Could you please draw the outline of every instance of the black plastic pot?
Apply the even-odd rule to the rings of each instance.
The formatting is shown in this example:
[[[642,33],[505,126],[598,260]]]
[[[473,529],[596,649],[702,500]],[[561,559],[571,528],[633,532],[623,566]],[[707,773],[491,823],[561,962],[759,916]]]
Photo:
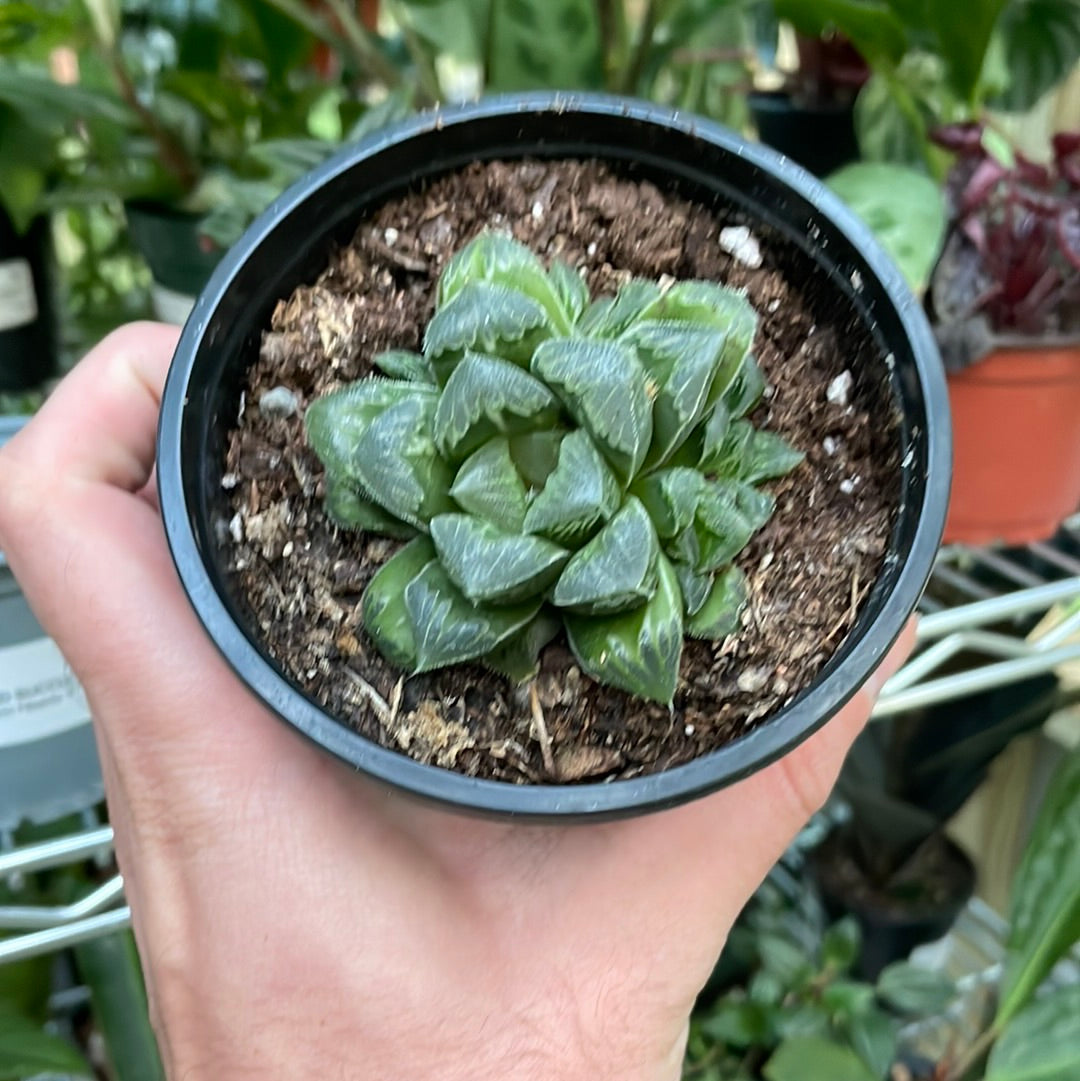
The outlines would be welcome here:
[[[17,233],[6,211],[0,205],[0,391],[21,391],[35,388],[56,374],[58,365],[55,317],[53,305],[51,233],[48,220],[43,217],[36,218],[24,234]]]
[[[834,851],[839,836],[834,833],[809,857],[808,868],[818,888],[827,917],[833,922],[849,915],[854,917],[860,928],[862,945],[855,972],[861,979],[873,983],[888,965],[907,958],[915,948],[943,937],[950,929],[974,892],[976,877],[975,867],[965,852],[952,842],[944,839],[942,852],[955,887],[949,896],[933,904],[921,900],[908,909],[898,902],[885,903],[870,897],[849,895],[833,886],[822,864],[829,851]]]
[[[801,104],[796,102],[786,92],[750,94],[748,106],[762,142],[775,149],[820,177],[825,177],[860,157],[854,122],[854,108],[852,103]]]
[[[262,701],[310,739],[365,773],[394,786],[463,810],[568,821],[640,813],[672,806],[742,778],[790,750],[837,712],[876,667],[901,630],[926,582],[941,535],[949,484],[949,420],[944,378],[929,326],[894,265],[841,203],[803,170],[711,123],[638,102],[598,96],[544,93],[507,97],[414,118],[351,147],[301,180],[260,217],[218,268],[184,329],[164,393],[158,447],[160,498],[166,532],[183,585],[206,629],[232,667]],[[324,268],[332,244],[345,240],[373,208],[425,180],[458,169],[477,159],[594,157],[711,205],[732,207],[783,237],[806,273],[824,274],[837,290],[829,305],[872,329],[901,417],[901,504],[888,558],[855,626],[811,687],[759,728],[707,756],[660,774],[625,781],[569,786],[524,786],[480,780],[427,765],[375,745],[327,714],[299,690],[266,654],[233,587],[217,537],[231,515],[221,484],[226,430],[234,419],[243,379],[275,303]]]

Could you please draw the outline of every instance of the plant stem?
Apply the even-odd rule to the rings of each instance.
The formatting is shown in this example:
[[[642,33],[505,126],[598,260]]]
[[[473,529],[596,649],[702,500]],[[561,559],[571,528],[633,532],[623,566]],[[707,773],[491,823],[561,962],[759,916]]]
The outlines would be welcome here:
[[[442,100],[443,95],[437,72],[432,57],[406,15],[401,10],[397,0],[389,0],[387,5],[402,33],[406,46],[417,72],[422,106],[434,105]]]
[[[294,22],[310,34],[326,44],[338,49],[348,48],[348,45],[326,20],[303,6],[298,0],[261,0]]]
[[[338,20],[358,62],[369,71],[373,78],[392,90],[402,83],[401,73],[380,52],[372,36],[361,23],[347,0],[324,0],[326,5]]]
[[[999,1035],[999,1031],[995,1025],[985,1030],[960,1058],[947,1074],[945,1081],[960,1081],[990,1047]]]
[[[625,74],[622,88],[625,93],[635,93],[647,62],[654,32],[659,21],[661,0],[649,0],[641,22],[638,38],[634,52]]]
[[[594,0],[599,29],[603,71],[605,86],[612,88],[611,83],[614,65],[613,56],[615,32],[615,14],[613,8],[614,0]]]

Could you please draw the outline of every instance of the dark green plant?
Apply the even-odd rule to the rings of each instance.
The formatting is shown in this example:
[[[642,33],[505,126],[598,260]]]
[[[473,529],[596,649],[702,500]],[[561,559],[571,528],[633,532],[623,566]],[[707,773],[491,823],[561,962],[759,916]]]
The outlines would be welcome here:
[[[519,680],[534,674],[540,649],[564,626],[574,654],[591,677],[640,696],[670,704],[676,684],[684,634],[719,639],[735,631],[747,589],[733,560],[773,512],[774,499],[755,485],[793,469],[803,456],[746,419],[766,387],[750,351],[758,318],[744,295],[712,283],[629,281],[615,296],[591,300],[582,276],[557,260],[547,271],[528,247],[488,231],[451,258],[439,279],[436,311],[425,332],[422,355],[393,351],[374,358],[385,376],[363,380],[311,404],[306,420],[310,442],[326,466],[326,509],[340,525],[411,539],[373,578],[364,597],[364,625],[386,658],[416,673],[478,658]]]

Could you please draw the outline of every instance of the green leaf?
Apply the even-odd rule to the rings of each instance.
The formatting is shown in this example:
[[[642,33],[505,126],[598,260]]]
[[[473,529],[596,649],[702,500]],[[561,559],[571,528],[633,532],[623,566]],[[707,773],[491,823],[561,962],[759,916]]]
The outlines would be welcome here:
[[[746,354],[735,376],[721,399],[733,419],[744,417],[754,409],[762,398],[767,385],[759,365],[752,355]]]
[[[927,17],[926,27],[936,35],[939,45],[938,50],[945,61],[949,81],[954,91],[965,101],[976,104],[977,90],[992,36],[1001,14],[1011,0],[968,0],[966,4],[927,3],[924,10]]]
[[[548,273],[563,310],[569,319],[571,325],[576,324],[584,312],[589,302],[589,289],[581,273],[556,258],[552,263]]]
[[[507,604],[537,596],[555,581],[570,557],[567,551],[547,540],[533,535],[507,532],[484,520],[467,514],[450,513],[437,516],[430,523],[431,534],[441,563],[448,576],[472,604]]]
[[[435,403],[433,396],[417,394],[416,384],[402,384],[413,388],[414,396],[392,406],[373,419],[357,443],[352,469],[367,495],[394,516],[422,530],[433,515],[452,509],[449,493],[452,476],[449,466],[438,456],[432,434]]]
[[[947,214],[943,189],[928,176],[906,167],[876,162],[862,162],[848,166],[828,178],[829,185],[869,227],[901,270],[913,291],[921,293],[926,287],[944,241]]]
[[[991,1052],[984,1081],[1073,1081],[1080,1076],[1080,985],[1072,984],[1055,989],[1030,1003],[1010,1021]]]
[[[1026,112],[1068,73],[1080,55],[1080,0],[1013,0],[1005,6],[996,32],[1005,51],[1005,61],[1009,77],[1008,87],[1003,99],[995,104],[1011,111]]]
[[[810,37],[819,37],[836,30],[852,41],[859,53],[875,68],[899,62],[908,47],[908,39],[903,25],[891,9],[887,0],[775,0],[775,9],[778,17],[789,21],[801,32]]]
[[[828,1037],[832,1031],[829,1014],[819,1004],[811,1002],[797,1002],[793,1005],[780,1006],[776,1021],[776,1033],[784,1040],[798,1037],[815,1036]]]
[[[707,598],[702,607],[687,621],[686,633],[695,638],[719,640],[736,631],[740,623],[740,617],[748,598],[748,587],[744,573],[738,567],[732,566],[716,576]]]
[[[1011,930],[996,1022],[999,1027],[1024,1007],[1061,956],[1080,939],[1080,891],[1075,887],[1080,880],[1080,749],[1071,752],[1057,771],[1044,800],[1014,882],[1011,904]]]
[[[711,457],[701,459],[699,467],[703,473],[730,479],[741,479],[747,466],[750,453],[750,447],[755,431],[748,420],[736,420],[729,425],[724,441]]]
[[[87,1062],[67,1041],[44,1032],[38,1024],[17,1013],[7,1004],[0,1002],[0,1079],[15,1081],[47,1073],[69,1075],[85,1078],[93,1078],[93,1071]]]
[[[537,490],[542,489],[557,466],[562,441],[567,435],[566,431],[559,429],[550,429],[512,437],[509,441],[511,458],[526,484]]]
[[[803,948],[784,935],[767,932],[758,934],[757,949],[764,969],[774,975],[788,987],[795,985],[812,973],[811,962]]]
[[[461,508],[468,513],[485,519],[504,530],[520,532],[526,517],[527,495],[525,485],[512,459],[509,440],[505,438],[493,438],[482,446],[461,465],[449,494]]]
[[[683,599],[684,613],[688,621],[699,612],[709,598],[713,587],[714,577],[710,574],[700,574],[687,564],[675,561],[673,564]]]
[[[451,373],[435,411],[433,432],[435,443],[442,455],[452,460],[462,460],[495,435],[519,434],[527,430],[550,428],[560,415],[560,404],[548,388],[531,374],[505,360],[467,351],[464,358]]]
[[[852,1047],[876,1078],[886,1078],[896,1059],[899,1041],[899,1023],[876,1006],[861,1012],[851,1023],[849,1035]]]
[[[703,414],[724,351],[726,339],[723,333],[674,321],[649,320],[634,324],[621,339],[635,347],[656,390],[653,405],[653,439],[645,464],[649,469],[662,464],[680,447]]]
[[[740,479],[749,484],[755,484],[786,475],[803,462],[805,455],[794,448],[781,437],[769,431],[753,430],[747,450],[747,456],[740,474]]]
[[[437,555],[429,537],[423,536],[415,539],[400,550],[378,570],[366,588],[362,601],[363,625],[382,655],[393,665],[404,670],[413,670],[417,662],[416,644],[411,621],[404,597],[406,588]]]
[[[435,378],[427,359],[420,354],[405,350],[389,350],[378,354],[373,359],[373,364],[389,377],[435,386]]]
[[[517,633],[501,646],[483,657],[484,664],[518,683],[523,683],[535,677],[539,669],[539,657],[542,650],[558,633],[562,626],[561,621],[543,608],[538,615],[521,631]]]
[[[482,282],[507,288],[529,297],[543,307],[556,333],[563,335],[569,334],[575,318],[564,305],[560,292],[538,257],[531,249],[507,235],[487,229],[454,255],[447,263],[439,279],[437,308],[441,309],[459,296],[470,283]]]
[[[350,530],[358,530],[390,537],[409,539],[416,535],[416,529],[392,515],[377,504],[367,499],[345,481],[327,474],[324,508],[329,518],[341,527]]]
[[[652,597],[656,589],[659,545],[655,530],[646,510],[636,498],[629,496],[622,507],[591,541],[572,556],[559,578],[552,595],[552,601],[556,606],[587,615],[607,615],[640,606]]]
[[[704,479],[698,470],[682,467],[673,467],[638,478],[631,490],[646,509],[660,537],[666,539],[673,538],[693,523],[705,483]]]
[[[876,984],[878,995],[890,1006],[899,1012],[915,1015],[931,1015],[941,1013],[956,995],[955,985],[941,973],[916,966],[904,960],[888,965],[881,973]]]
[[[621,689],[637,696],[670,705],[677,685],[682,646],[682,605],[676,577],[669,561],[661,554],[658,559],[658,588],[648,603],[628,613],[605,617],[586,617],[567,614],[565,621],[570,645],[584,672],[599,682]]]
[[[511,606],[476,607],[459,592],[438,562],[432,561],[405,588],[404,600],[416,644],[415,672],[423,672],[482,657],[522,630],[537,614],[540,608],[539,600]]]
[[[837,979],[826,985],[821,994],[821,1003],[835,1019],[848,1021],[867,1012],[873,1007],[875,993],[872,985],[854,980]]]
[[[821,955],[823,963],[834,972],[846,972],[850,970],[859,956],[861,945],[861,934],[859,924],[853,916],[847,916],[827,928],[822,937]]]
[[[469,282],[447,304],[436,312],[425,331],[424,352],[439,381],[444,383],[467,350],[496,355],[526,367],[537,343],[551,333],[546,310],[534,299],[508,287],[482,282]]]
[[[743,999],[727,999],[721,1001],[701,1019],[701,1030],[711,1038],[729,1047],[743,1050],[768,1043],[771,1028],[769,1012],[762,1004]]]
[[[699,572],[715,571],[731,562],[743,549],[757,530],[767,521],[772,509],[771,499],[767,494],[758,492],[746,485],[724,481],[713,481],[706,484],[699,506],[694,530],[697,540],[698,554],[695,566]]]
[[[728,373],[728,379],[719,376],[713,390],[713,401],[726,390],[729,380],[738,369],[751,349],[758,322],[757,314],[744,293],[711,282],[701,281],[681,281],[672,286],[649,313],[651,318],[682,320],[704,328],[711,328],[724,332],[725,342],[720,365]]]
[[[534,499],[524,517],[524,531],[542,535],[556,542],[572,545],[580,543],[602,523],[608,521],[618,508],[622,493],[617,480],[585,430],[578,430],[565,437],[560,445],[558,463],[547,479],[543,489]]]
[[[804,1036],[790,1039],[783,1042],[766,1064],[763,1073],[767,1081],[880,1081],[879,1077],[872,1072],[855,1052],[824,1037],[814,1036]]]
[[[661,293],[659,286],[654,282],[642,279],[633,279],[620,287],[614,298],[606,297],[597,299],[586,309],[579,322],[579,330],[590,337],[611,338],[619,337],[627,328],[644,317],[660,299]]]
[[[353,383],[343,389],[321,397],[310,405],[305,416],[305,426],[309,443],[330,474],[339,479],[357,482],[360,478],[355,466],[360,441],[374,419],[390,407],[420,395],[435,400],[435,392],[390,379],[370,378]]]
[[[601,451],[624,481],[632,479],[643,464],[652,436],[652,416],[644,369],[634,349],[623,344],[575,339],[554,339],[541,343],[532,360],[532,369],[560,398],[576,421],[588,431]]]

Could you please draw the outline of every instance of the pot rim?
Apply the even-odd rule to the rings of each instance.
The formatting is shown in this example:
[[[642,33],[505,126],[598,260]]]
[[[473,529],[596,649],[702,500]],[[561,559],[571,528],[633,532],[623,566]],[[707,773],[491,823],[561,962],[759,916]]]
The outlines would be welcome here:
[[[530,819],[567,821],[617,817],[664,809],[738,781],[787,753],[836,714],[857,692],[899,636],[928,579],[944,525],[950,474],[950,439],[945,378],[929,324],[897,268],[854,214],[816,178],[774,151],[750,143],[714,122],[632,99],[595,94],[536,92],[502,96],[425,113],[389,127],[338,153],[277,198],[218,266],[183,331],[163,395],[158,444],[158,482],[166,536],[183,586],[202,624],[228,663],[267,707],[328,751],[377,780],[460,811]],[[901,512],[918,517],[907,551],[890,550],[898,566],[894,587],[882,600],[874,623],[848,633],[816,679],[800,695],[745,735],[690,762],[659,773],[633,779],[573,785],[523,785],[475,778],[417,761],[368,741],[314,704],[262,655],[227,609],[210,576],[193,524],[196,508],[189,505],[183,480],[188,468],[180,447],[190,379],[210,321],[239,270],[257,254],[264,236],[306,200],[363,161],[434,130],[448,134],[477,120],[579,112],[616,123],[628,120],[706,141],[728,156],[738,157],[786,186],[840,233],[876,279],[911,346],[921,399],[936,421],[923,433],[927,474],[922,502]]]

